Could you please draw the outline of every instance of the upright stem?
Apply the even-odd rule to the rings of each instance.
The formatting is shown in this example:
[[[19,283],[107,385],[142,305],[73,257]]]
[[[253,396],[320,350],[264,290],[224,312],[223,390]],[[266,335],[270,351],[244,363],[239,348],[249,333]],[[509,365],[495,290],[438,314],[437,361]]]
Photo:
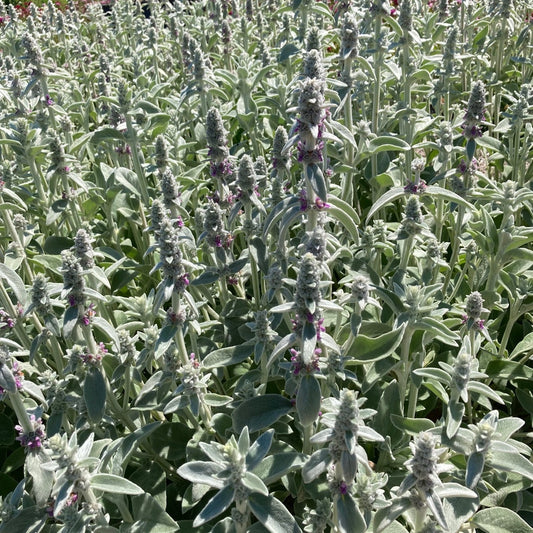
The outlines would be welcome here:
[[[314,208],[317,196],[316,195],[307,176],[307,166],[304,162],[303,169],[303,173],[304,181],[306,185],[306,190],[308,209],[306,213],[307,215],[306,232],[312,232],[316,228],[317,222],[317,212]]]
[[[408,31],[404,30],[403,39],[404,39],[403,52],[402,72],[404,88],[404,98],[406,114],[404,120],[402,121],[404,132],[405,141],[410,144],[412,143],[411,134],[411,124],[409,112],[411,105],[411,83],[409,73],[409,35]],[[411,173],[412,149],[405,152],[405,170],[406,182],[409,180]]]
[[[183,326],[180,324],[177,329],[175,336],[175,340],[178,350],[180,361],[182,365],[186,365],[189,359],[188,353],[183,332]],[[175,313],[179,313],[181,305],[180,300],[179,294],[175,291],[172,295],[172,307]]]
[[[461,230],[463,222],[465,211],[464,206],[459,206],[457,215],[453,237],[453,243],[452,254],[451,258],[449,262],[449,269],[444,282],[442,290],[443,295],[445,294],[448,286],[453,276],[454,269],[459,255]]]
[[[373,65],[374,71],[374,86],[372,108],[372,130],[375,135],[379,135],[379,122],[381,70],[383,55],[381,47],[381,30],[382,24],[381,15],[377,15],[375,21],[375,26],[374,41],[376,49],[374,56],[374,61]],[[377,154],[372,154],[371,159],[372,178],[377,177]],[[376,191],[373,186],[373,197]]]
[[[308,424],[310,425],[303,426],[303,437],[304,437],[302,449],[302,453],[306,454],[310,454],[312,450],[312,446],[310,440],[313,430],[313,424]]]
[[[354,149],[352,145],[348,144],[346,148],[346,163],[350,169],[345,175],[342,193],[342,199],[353,206],[354,200],[353,173]],[[345,126],[349,131],[353,130],[352,94],[352,89],[350,85],[347,90],[347,94],[345,98],[344,109],[344,118]],[[345,79],[350,80],[352,59],[351,57],[347,57],[344,61],[344,67]],[[355,191],[355,196],[357,196],[357,191]],[[355,202],[358,206],[358,201]]]
[[[130,364],[127,364],[125,371],[124,389],[123,402],[122,407],[125,412],[128,408],[130,399],[131,379],[131,374],[132,370]]]
[[[255,307],[257,309],[259,309],[261,301],[261,294],[259,278],[258,272],[257,265],[254,258],[252,254],[249,255],[250,264],[253,295]],[[252,204],[245,205],[245,218],[248,223],[252,223]],[[250,241],[250,237],[248,234],[246,238],[249,251],[251,248]],[[249,226],[252,224],[248,224]]]
[[[404,399],[406,395],[410,371],[412,362],[410,360],[410,346],[412,337],[415,331],[408,325],[405,330],[401,345],[401,373],[399,376],[400,399]]]
[[[38,169],[33,156],[28,154],[27,158],[26,158],[29,166],[30,172],[34,180],[34,183],[36,187],[39,199],[42,204],[47,204],[46,200],[49,195],[45,194],[43,186],[43,178],[41,174]]]
[[[137,135],[132,123],[131,114],[125,113],[128,138],[130,145],[134,169],[137,175],[140,188],[140,192],[144,206],[149,206],[149,195],[144,171],[141,164]]]
[[[403,246],[401,252],[401,260],[399,270],[405,272],[407,268],[409,260],[414,239],[415,238],[411,235],[404,240]]]

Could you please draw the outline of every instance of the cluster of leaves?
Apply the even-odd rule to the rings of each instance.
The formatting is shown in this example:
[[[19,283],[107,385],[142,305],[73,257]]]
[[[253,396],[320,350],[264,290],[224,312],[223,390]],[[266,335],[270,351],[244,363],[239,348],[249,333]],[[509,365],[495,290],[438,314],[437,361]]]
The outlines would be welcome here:
[[[313,532],[532,531],[533,517],[530,416],[533,412],[532,248],[533,106],[532,18],[526,1],[448,2],[351,2],[203,0],[189,3],[116,1],[107,13],[98,2],[83,9],[30,6],[26,20],[0,5],[0,226],[0,531],[64,532],[113,531]]]

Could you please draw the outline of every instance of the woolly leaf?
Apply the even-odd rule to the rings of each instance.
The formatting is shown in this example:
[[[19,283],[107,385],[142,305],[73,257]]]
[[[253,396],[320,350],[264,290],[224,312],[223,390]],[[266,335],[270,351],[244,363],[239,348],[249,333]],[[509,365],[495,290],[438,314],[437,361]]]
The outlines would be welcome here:
[[[282,416],[288,413],[293,407],[289,399],[277,394],[264,394],[266,395],[257,396],[244,401],[234,410],[232,416],[234,432],[240,433],[245,426],[248,426],[250,433],[257,431],[269,426],[278,420]]]

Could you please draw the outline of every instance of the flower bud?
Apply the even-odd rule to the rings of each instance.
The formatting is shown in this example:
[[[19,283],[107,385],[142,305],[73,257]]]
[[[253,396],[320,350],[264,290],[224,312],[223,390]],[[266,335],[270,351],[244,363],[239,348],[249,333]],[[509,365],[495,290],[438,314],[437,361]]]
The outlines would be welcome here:
[[[31,306],[38,316],[45,316],[52,313],[52,306],[48,295],[47,282],[47,278],[42,273],[38,273],[33,280],[31,295]]]
[[[313,321],[313,315],[317,312],[319,303],[321,298],[320,289],[320,270],[319,265],[314,255],[310,253],[306,253],[303,257],[297,278],[295,295],[296,311],[300,320]]]
[[[127,364],[134,364],[138,356],[138,352],[135,346],[135,340],[130,335],[127,331],[122,329],[117,331],[117,334],[119,342],[119,354],[120,354],[122,363]]]
[[[43,62],[43,56],[40,48],[36,41],[32,35],[27,32],[22,38],[21,43],[26,51],[25,58],[28,62],[33,64],[37,69],[40,69]]]
[[[318,27],[313,26],[309,30],[307,35],[306,48],[307,52],[314,50],[320,51],[321,47],[320,42],[320,31]]]
[[[163,172],[168,164],[168,154],[167,143],[163,135],[158,135],[156,139],[155,145],[155,149],[154,158],[155,164],[159,171],[159,172]]]
[[[326,244],[326,232],[321,226],[317,226],[313,231],[308,237],[305,247],[306,253],[311,253],[319,262],[323,261],[327,258],[328,254]]]
[[[180,193],[178,184],[174,175],[170,169],[166,169],[160,176],[160,185],[161,191],[163,198],[165,207],[169,209],[179,203]]]
[[[463,131],[464,138],[471,139],[482,136],[482,132],[478,126],[478,123],[485,120],[485,96],[486,92],[483,82],[478,81],[473,84],[466,112],[464,116]]]
[[[419,201],[417,196],[412,195],[408,198],[405,209],[404,215],[399,232],[399,236],[405,238],[408,236],[413,236],[422,232],[423,217]]]
[[[283,153],[283,149],[287,143],[288,137],[286,130],[282,126],[278,126],[275,133],[272,149],[272,162],[274,169],[280,169],[287,170],[289,165],[289,155]]]
[[[425,493],[432,491],[436,486],[441,484],[437,474],[439,470],[438,465],[438,461],[440,453],[436,453],[434,436],[427,432],[420,432],[415,441],[410,443],[410,447],[413,453],[413,457],[405,463],[415,478],[415,486]]]
[[[193,67],[194,77],[196,82],[198,86],[202,86],[204,81],[206,78],[208,70],[208,66],[204,55],[200,47],[196,47],[194,51],[192,56],[193,60]]]
[[[185,274],[182,262],[182,255],[179,246],[179,238],[176,229],[168,217],[164,217],[161,223],[159,237],[160,263],[164,278],[168,278],[173,279],[176,284]]]
[[[468,318],[477,321],[481,316],[483,309],[483,305],[484,301],[480,293],[476,291],[470,294],[467,298],[465,304],[465,311]]]
[[[453,26],[448,30],[446,41],[443,52],[443,62],[444,72],[447,76],[451,76],[455,69],[455,53],[458,31],[457,26]]]
[[[238,189],[239,200],[245,205],[250,202],[250,199],[256,191],[257,183],[257,179],[253,163],[251,157],[245,154],[241,157],[238,170],[236,182]]]
[[[124,80],[120,80],[117,90],[117,97],[120,110],[123,113],[127,113],[130,107],[131,101],[131,92],[127,84]]]
[[[448,15],[448,0],[439,0],[438,14],[439,12],[438,18],[439,22],[443,21]]]
[[[349,57],[353,59],[359,54],[359,33],[356,21],[352,14],[346,13],[343,18],[341,30],[341,38],[340,53],[342,59],[346,59]]]
[[[303,64],[303,68],[302,73],[305,78],[310,78],[320,80],[322,81],[321,92],[323,93],[325,89],[325,71],[322,65],[322,58],[320,53],[317,49],[313,49],[305,54]]]
[[[369,281],[363,276],[357,276],[354,280],[351,286],[351,291],[352,295],[356,300],[356,301],[365,303],[368,301],[370,288],[369,285]]]
[[[68,250],[62,251],[62,264],[61,271],[63,275],[63,289],[61,295],[63,298],[67,298],[70,306],[72,307],[81,305],[85,303],[85,296],[83,293],[85,288],[85,284],[82,275],[83,271],[79,260],[72,251]]]
[[[412,13],[412,7],[411,0],[402,0],[400,7],[400,12],[398,20],[398,23],[404,32],[408,32],[412,30],[412,24],[413,20]]]
[[[84,229],[79,229],[74,240],[74,252],[79,261],[79,263],[82,269],[91,269],[94,265],[94,252],[91,244],[93,240],[91,234]]]
[[[210,108],[207,114],[206,121],[206,134],[207,144],[209,148],[209,155],[214,161],[219,162],[228,157],[229,153],[226,137],[227,133],[224,127],[221,115],[217,108]]]

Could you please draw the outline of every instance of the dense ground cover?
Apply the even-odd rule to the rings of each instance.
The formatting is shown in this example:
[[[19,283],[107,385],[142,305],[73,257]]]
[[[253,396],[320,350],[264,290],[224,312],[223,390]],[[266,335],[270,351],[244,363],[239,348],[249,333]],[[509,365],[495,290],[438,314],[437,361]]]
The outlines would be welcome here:
[[[533,12],[527,1],[399,2],[232,1],[150,2],[150,13],[129,0],[118,0],[106,14],[99,3],[85,3],[84,9],[28,6],[28,13],[0,4],[0,496],[0,532],[335,531],[343,532],[532,531],[533,342],[532,311]]]

